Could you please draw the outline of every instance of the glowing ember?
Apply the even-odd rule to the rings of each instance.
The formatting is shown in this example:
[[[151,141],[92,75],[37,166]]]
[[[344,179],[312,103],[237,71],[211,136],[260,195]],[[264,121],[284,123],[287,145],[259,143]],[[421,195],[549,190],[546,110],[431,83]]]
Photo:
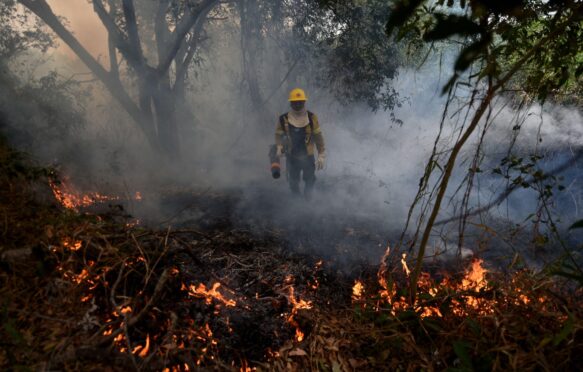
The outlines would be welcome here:
[[[145,358],[148,354],[149,349],[150,345],[150,338],[148,333],[146,340],[145,346],[142,347],[141,345],[136,346],[132,351],[132,354],[135,354],[139,352],[138,356],[142,358]]]
[[[69,239],[68,240],[67,238],[62,241],[63,248],[64,247],[72,251],[76,251],[80,249],[82,246],[82,241]]]
[[[132,311],[132,310],[131,306],[126,306],[121,309],[121,314],[125,315],[131,313]]]
[[[364,286],[362,282],[358,280],[357,280],[352,288],[352,299],[354,302],[359,301],[362,299],[362,296],[364,292]]]
[[[200,298],[205,298],[206,303],[209,305],[211,304],[213,299],[217,301],[222,303],[227,306],[232,307],[236,306],[236,302],[237,301],[225,298],[218,290],[221,286],[221,283],[215,282],[210,290],[207,290],[206,286],[202,283],[195,287],[192,283],[189,288],[189,295]]]

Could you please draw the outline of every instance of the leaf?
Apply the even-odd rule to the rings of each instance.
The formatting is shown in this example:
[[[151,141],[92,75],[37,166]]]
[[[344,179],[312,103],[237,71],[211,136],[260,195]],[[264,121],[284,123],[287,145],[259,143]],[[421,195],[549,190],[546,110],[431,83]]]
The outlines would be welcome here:
[[[483,38],[466,47],[461,51],[455,63],[455,70],[459,72],[460,71],[464,71],[486,50],[488,43],[488,38]]]
[[[565,323],[564,327],[562,329],[553,339],[553,346],[557,346],[564,340],[573,332],[574,326],[574,321],[573,316],[569,313],[568,319]]]
[[[392,11],[386,24],[386,33],[389,37],[393,33],[394,29],[404,25],[423,1],[424,0],[400,0],[395,6]]]
[[[472,364],[471,359],[467,351],[469,345],[466,341],[460,340],[453,342],[453,348],[455,353],[460,360],[464,368],[467,369],[471,370],[472,368]]]
[[[459,76],[456,72],[450,79],[447,83],[443,88],[442,90],[442,94],[445,94],[449,92],[453,87],[457,80]]]
[[[569,227],[569,230],[574,229],[576,229],[583,228],[583,220],[578,220],[580,221],[577,221]]]
[[[432,41],[441,40],[454,35],[472,36],[478,34],[482,31],[481,27],[466,17],[454,15],[436,14],[437,22],[434,27],[423,36],[424,41]]]

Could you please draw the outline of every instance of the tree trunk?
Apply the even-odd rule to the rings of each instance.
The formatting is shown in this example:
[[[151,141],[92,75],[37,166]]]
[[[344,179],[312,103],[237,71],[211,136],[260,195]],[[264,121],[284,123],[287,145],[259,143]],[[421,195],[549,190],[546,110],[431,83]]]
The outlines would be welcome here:
[[[239,4],[241,35],[241,49],[243,76],[246,83],[253,112],[255,113],[260,123],[265,122],[270,122],[271,116],[265,108],[263,95],[262,94],[257,73],[257,69],[260,63],[257,57],[261,40],[261,23],[259,7],[257,0],[240,0]]]
[[[176,159],[180,157],[180,147],[177,121],[176,118],[176,101],[170,85],[169,77],[167,75],[159,79],[157,89],[153,96],[154,106],[159,140],[162,148],[167,155],[172,159]]]
[[[30,10],[46,23],[73,51],[80,59],[105,86],[112,95],[132,118],[135,123],[143,132],[153,148],[158,148],[158,143],[155,137],[151,118],[144,114],[132,100],[116,77],[103,68],[80,43],[63,25],[44,0],[19,0],[24,6]]]

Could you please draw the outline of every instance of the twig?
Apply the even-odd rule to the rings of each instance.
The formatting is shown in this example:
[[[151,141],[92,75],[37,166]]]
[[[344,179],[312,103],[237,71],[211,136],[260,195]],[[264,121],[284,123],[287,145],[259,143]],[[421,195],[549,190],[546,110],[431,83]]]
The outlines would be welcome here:
[[[165,269],[160,278],[150,299],[138,314],[134,316],[127,321],[127,326],[128,328],[133,326],[142,319],[142,318],[149,310],[149,309],[158,298],[160,296],[161,292],[169,277],[169,269]],[[96,346],[103,346],[113,341],[115,337],[124,331],[123,328],[119,328],[113,332],[109,335],[97,342]]]

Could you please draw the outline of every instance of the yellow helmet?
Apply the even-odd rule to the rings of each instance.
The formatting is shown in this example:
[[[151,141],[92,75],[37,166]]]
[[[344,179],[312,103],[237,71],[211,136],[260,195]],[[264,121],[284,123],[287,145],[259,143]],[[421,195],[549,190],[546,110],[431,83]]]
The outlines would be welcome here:
[[[302,89],[298,88],[294,89],[289,93],[289,100],[290,102],[301,101],[307,101],[307,97],[305,93]]]

